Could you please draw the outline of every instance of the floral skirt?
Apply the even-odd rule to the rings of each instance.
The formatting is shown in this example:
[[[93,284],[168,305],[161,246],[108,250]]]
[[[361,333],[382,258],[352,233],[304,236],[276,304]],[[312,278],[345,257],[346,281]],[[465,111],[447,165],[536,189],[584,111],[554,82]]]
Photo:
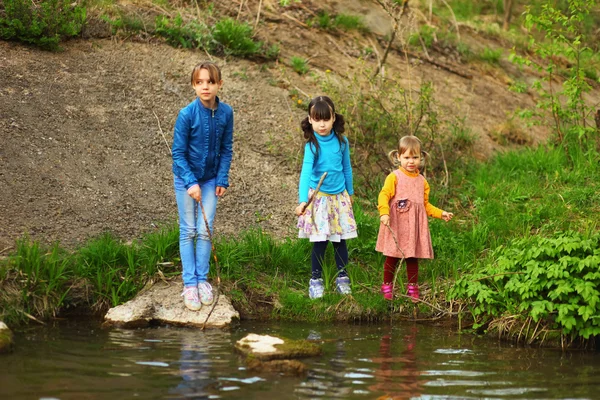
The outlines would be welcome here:
[[[299,238],[308,238],[311,242],[330,241],[337,242],[343,240],[357,237],[357,227],[348,193],[345,191],[339,194],[332,195],[321,192],[318,193],[313,201],[306,210],[304,214],[298,218]],[[309,197],[311,197],[314,190],[309,190]]]

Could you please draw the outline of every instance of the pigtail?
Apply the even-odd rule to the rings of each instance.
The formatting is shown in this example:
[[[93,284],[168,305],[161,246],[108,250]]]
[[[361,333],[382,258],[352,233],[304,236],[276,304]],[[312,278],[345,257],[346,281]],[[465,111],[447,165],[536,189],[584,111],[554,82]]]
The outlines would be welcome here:
[[[393,150],[388,153],[388,158],[394,167],[396,167],[400,165],[399,157],[399,152],[396,148],[396,150]]]
[[[426,170],[428,162],[432,159],[431,158],[430,154],[426,151],[422,150],[421,153],[422,157],[421,166],[421,174],[424,176],[426,176]]]
[[[335,113],[335,120],[333,125],[333,129],[336,134],[342,135],[345,131],[345,122],[344,118],[341,114],[337,113]]]
[[[309,121],[309,117],[307,117],[301,121],[301,128],[303,132],[303,135],[307,142],[312,144],[311,148],[316,157],[318,157],[319,147],[318,142],[315,136],[312,126]]]

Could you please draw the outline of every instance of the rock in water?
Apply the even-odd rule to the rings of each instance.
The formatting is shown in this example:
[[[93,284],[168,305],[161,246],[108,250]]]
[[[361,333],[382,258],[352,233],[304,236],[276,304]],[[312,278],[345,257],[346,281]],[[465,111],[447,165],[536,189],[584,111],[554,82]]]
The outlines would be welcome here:
[[[13,345],[13,334],[12,332],[5,323],[0,321],[0,353],[6,353],[12,351]]]
[[[148,289],[142,291],[133,299],[123,304],[110,309],[105,316],[105,325],[126,328],[132,328],[145,327],[152,323],[202,327],[213,306],[203,305],[200,311],[190,311],[185,307],[181,294],[183,285],[180,279],[169,282],[158,282]],[[206,324],[206,328],[224,328],[239,318],[239,314],[233,307],[229,298],[221,293],[217,300],[216,287],[213,287],[214,297],[217,303]]]
[[[282,372],[297,375],[305,373],[308,370],[305,364],[294,359],[321,355],[321,348],[313,343],[305,340],[290,340],[268,335],[250,334],[236,342],[235,347],[241,353],[246,356],[246,364],[250,370],[261,371],[269,371]]]

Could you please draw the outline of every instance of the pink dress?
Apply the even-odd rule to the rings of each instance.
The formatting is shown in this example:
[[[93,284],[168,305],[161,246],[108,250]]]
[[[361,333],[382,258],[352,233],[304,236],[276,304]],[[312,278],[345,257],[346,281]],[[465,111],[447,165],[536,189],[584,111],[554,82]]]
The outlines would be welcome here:
[[[430,259],[434,257],[428,224],[428,216],[424,205],[425,189],[425,179],[421,174],[414,177],[408,176],[400,170],[395,170],[396,184],[394,197],[390,201],[390,227],[394,234],[398,244],[397,246],[389,228],[381,224],[375,249],[387,256],[398,258],[417,258]]]

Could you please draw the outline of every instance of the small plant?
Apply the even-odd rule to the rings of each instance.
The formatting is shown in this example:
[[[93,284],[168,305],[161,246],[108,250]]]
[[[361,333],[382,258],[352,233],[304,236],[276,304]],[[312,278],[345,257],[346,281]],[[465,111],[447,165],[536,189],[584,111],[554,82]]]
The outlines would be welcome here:
[[[218,21],[215,25],[212,33],[215,41],[221,45],[224,53],[230,55],[245,57],[252,57],[261,51],[262,46],[262,42],[255,42],[252,37],[253,31],[252,27],[246,23],[239,22],[231,18],[226,18]]]
[[[479,58],[482,60],[491,64],[499,64],[500,59],[502,54],[502,49],[498,49],[494,50],[487,47],[480,53]]]
[[[315,21],[317,26],[322,29],[328,29],[332,28],[332,19],[330,15],[326,12],[323,12],[319,13]]]
[[[436,31],[434,27],[427,25],[423,25],[419,28],[419,32],[414,34],[410,35],[408,41],[411,46],[417,47],[421,47],[422,44],[427,48],[431,47],[435,41],[435,35]],[[421,43],[422,39],[423,43]]]
[[[301,75],[306,74],[309,70],[308,64],[308,60],[304,58],[296,56],[291,57],[291,64],[294,71]]]
[[[336,27],[346,31],[355,30],[365,33],[369,30],[366,27],[361,16],[345,14],[338,14],[334,19],[333,25]]]
[[[280,47],[278,44],[274,44],[270,46],[265,50],[265,58],[273,60],[277,59],[280,53]]]
[[[180,13],[174,18],[170,19],[163,15],[159,15],[156,19],[155,26],[155,32],[166,39],[169,44],[173,46],[185,48],[200,48],[208,51],[212,50],[212,36],[208,28],[204,23],[193,20],[185,23]]]
[[[105,14],[100,16],[100,19],[106,22],[111,26],[113,35],[118,33],[120,30],[132,33],[138,33],[146,30],[144,22],[139,16],[135,15],[133,16],[119,10],[118,10],[116,16],[112,17]]]
[[[517,93],[527,93],[529,88],[528,84],[526,82],[520,81],[512,81],[509,87],[509,90],[514,92]]]
[[[4,12],[0,14],[0,39],[9,40],[16,40],[32,44],[46,50],[58,50],[60,41],[64,38],[76,36],[80,33],[86,18],[86,12],[85,8],[73,5],[67,0],[51,0],[36,2],[32,0],[4,0],[3,4]]]

